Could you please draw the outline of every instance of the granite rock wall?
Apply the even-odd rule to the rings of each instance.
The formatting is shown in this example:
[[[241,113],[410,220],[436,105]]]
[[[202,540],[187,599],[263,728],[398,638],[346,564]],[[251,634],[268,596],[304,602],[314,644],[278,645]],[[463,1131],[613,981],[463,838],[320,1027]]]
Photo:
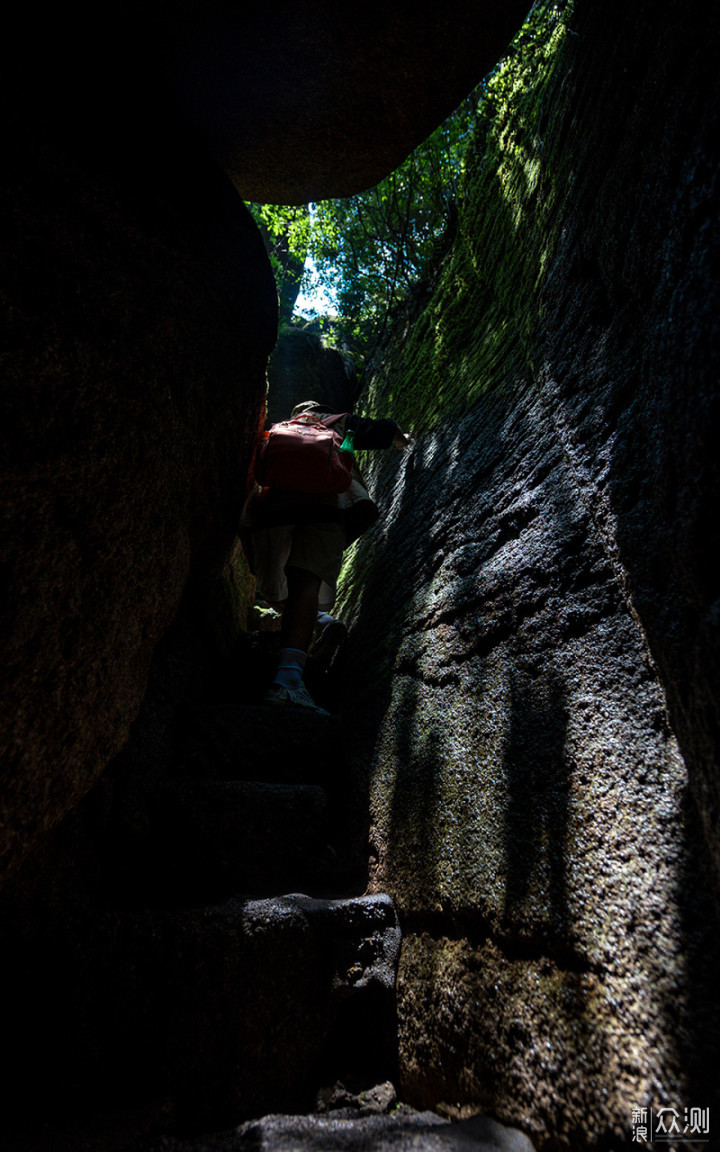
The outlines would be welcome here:
[[[578,0],[566,28],[549,29],[529,73],[519,50],[490,132],[466,180],[453,249],[401,317],[376,364],[367,399],[370,412],[393,415],[417,435],[411,454],[368,463],[385,518],[345,571],[343,610],[353,625],[353,699],[371,766],[371,886],[394,896],[404,932],[398,987],[401,1090],[410,1102],[458,1116],[480,1107],[526,1129],[541,1147],[592,1147],[631,1137],[633,1108],[714,1107],[718,1062],[718,950],[717,607],[717,387],[718,311],[717,136],[716,15],[698,3],[598,7]]]
[[[122,746],[140,706],[155,645],[177,612],[189,579],[205,582],[221,572],[233,545],[253,438],[261,418],[267,357],[275,339],[277,307],[274,283],[259,233],[228,180],[172,122],[152,165],[132,151],[92,159],[58,147],[49,155],[30,140],[18,141],[8,155],[3,218],[5,345],[3,392],[3,620],[2,752],[4,769],[2,867],[12,868],[33,843],[74,805]],[[181,146],[190,171],[176,161]]]

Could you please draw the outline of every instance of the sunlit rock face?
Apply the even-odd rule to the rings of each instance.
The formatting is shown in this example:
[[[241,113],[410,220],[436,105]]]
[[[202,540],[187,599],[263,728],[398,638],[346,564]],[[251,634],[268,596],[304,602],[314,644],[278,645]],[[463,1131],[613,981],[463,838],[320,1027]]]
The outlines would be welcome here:
[[[0,858],[8,867],[82,795],[123,743],[140,703],[154,646],[176,612],[188,577],[221,569],[230,552],[265,390],[264,372],[276,331],[277,295],[259,234],[238,197],[286,201],[358,191],[387,173],[496,62],[526,5],[401,6],[376,4],[339,15],[336,4],[283,4],[272,8],[187,3],[171,11],[159,4],[88,10],[85,5],[14,13],[0,47],[4,182],[2,288],[6,319],[2,429],[7,476],[3,479],[4,682],[3,687],[4,828]]]
[[[717,353],[718,349],[717,74],[710,45],[717,40],[717,15],[700,5],[658,4],[602,10],[578,0],[569,30],[508,123],[501,144],[480,162],[465,191],[456,241],[439,275],[401,322],[378,362],[370,392],[373,408],[416,426],[417,444],[409,455],[374,464],[375,493],[387,517],[359,552],[346,581],[345,610],[354,623],[353,697],[372,749],[372,885],[395,896],[405,932],[398,983],[401,1087],[415,1104],[489,1108],[557,1147],[584,1147],[632,1134],[633,1108],[715,1107],[718,1023],[717,632]]]

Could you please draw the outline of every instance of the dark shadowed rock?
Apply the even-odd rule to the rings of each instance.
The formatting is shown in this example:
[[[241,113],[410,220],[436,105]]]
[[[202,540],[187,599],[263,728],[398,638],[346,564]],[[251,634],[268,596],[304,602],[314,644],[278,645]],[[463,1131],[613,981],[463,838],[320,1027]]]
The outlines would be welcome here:
[[[440,123],[495,64],[528,11],[527,0],[469,2],[458,0],[441,7],[431,3],[371,3],[341,7],[327,0],[315,4],[302,1],[277,5],[271,13],[258,8],[190,4],[160,28],[161,53],[165,53],[184,109],[232,177],[244,198],[261,202],[292,203],[348,195],[377,183]]]
[[[322,853],[330,835],[326,796],[320,787],[304,784],[281,784],[250,781],[205,781],[192,783],[178,782],[154,790],[147,795],[147,829],[144,837],[133,845],[139,885],[146,894],[152,893],[155,899],[176,899],[180,892],[185,902],[194,903],[252,889],[257,894],[293,889],[317,882],[322,875]]]
[[[260,417],[265,362],[275,336],[276,293],[259,232],[226,178],[214,170],[180,130],[168,136],[152,159],[120,151],[91,166],[77,156],[36,154],[30,139],[7,152],[3,196],[3,289],[7,303],[1,433],[3,444],[3,680],[0,694],[5,819],[0,857],[7,868],[80,797],[124,742],[142,699],[154,646],[176,613],[191,572],[198,581],[220,572],[232,548],[254,433]],[[188,170],[179,171],[175,150],[184,148]]]
[[[411,454],[373,465],[387,520],[363,543],[345,584],[353,663],[342,722],[271,717],[257,700],[267,661],[237,676],[237,700],[208,701],[201,717],[188,708],[208,667],[200,644],[207,585],[221,575],[229,602],[244,595],[231,554],[275,327],[276,295],[259,236],[219,164],[245,196],[285,201],[355,190],[385,174],[490,66],[522,12],[514,5],[366,6],[340,16],[328,5],[282,5],[269,13],[190,3],[177,10],[100,8],[79,27],[77,10],[19,11],[25,34],[4,39],[3,283],[6,306],[3,533],[3,861],[9,868],[41,840],[5,889],[1,910],[6,1113],[83,1120],[90,1102],[160,1101],[160,1130],[249,1122],[246,1127],[184,1148],[278,1147],[523,1148],[528,1142],[485,1121],[362,1115],[357,1084],[335,1099],[354,1114],[250,1120],[265,1111],[308,1108],[345,1067],[393,1077],[397,1040],[400,1095],[452,1118],[483,1108],[561,1151],[620,1145],[636,1106],[717,1108],[719,820],[717,639],[718,87],[718,9],[696,0],[576,1],[569,31],[532,58],[508,120],[468,175],[455,246],[378,361],[372,398],[419,434]],[[355,900],[223,898],[267,863],[265,825],[284,837],[273,885],[324,848],[332,769],[372,780],[371,896]],[[327,873],[356,880],[363,815],[355,813],[347,866]],[[76,804],[124,742],[135,717],[133,737],[101,787]],[[299,780],[284,760],[308,751],[323,762]],[[185,613],[191,624],[178,651],[166,641]],[[405,933],[394,1000],[400,924],[385,890],[397,901]],[[154,650],[154,689],[140,708]],[[182,906],[211,890],[206,907]]]
[[[256,1115],[256,1109],[312,1108],[320,1088],[342,1074],[357,1092],[395,1073],[394,992],[400,933],[392,904],[386,897],[347,898],[365,890],[367,875],[367,792],[349,766],[340,718],[238,703],[227,666],[223,704],[211,679],[204,688],[211,696],[188,701],[184,729],[171,725],[162,742],[156,739],[164,709],[153,666],[150,691],[128,746],[89,793],[10,877],[0,896],[0,983],[5,1042],[16,1052],[18,1077],[5,1079],[10,1106],[3,1120],[3,1147],[31,1152],[83,1148],[86,1152],[133,1147],[133,1132],[209,1130]],[[165,676],[172,662],[174,626],[159,645]],[[171,700],[178,686],[162,679]]]
[[[382,895],[324,901],[295,894],[264,900],[237,899],[205,908],[122,910],[60,922],[48,917],[42,927],[27,925],[3,956],[4,1031],[16,1054],[16,1073],[8,1073],[4,1131],[20,1121],[31,1132],[35,1118],[50,1119],[57,1142],[72,1124],[80,1128],[92,1111],[162,1100],[166,1103],[165,1124],[181,1130],[215,1130],[263,1111],[312,1108],[321,1078],[361,1050],[387,1062],[393,1031],[394,978],[400,936],[392,903]],[[26,1115],[29,1090],[43,1097]],[[32,1086],[22,1082],[27,1063],[34,1069]],[[34,1050],[36,1036],[42,1036],[41,1051]]]
[[[294,405],[304,400],[315,400],[327,405],[327,411],[338,412],[352,411],[359,392],[359,383],[352,358],[349,353],[325,343],[320,335],[305,328],[289,328],[282,333],[272,354],[268,368],[268,391],[267,414],[269,422],[288,419]]]
[[[5,656],[2,751],[7,771],[0,862],[4,872],[75,803],[124,743],[142,697],[154,646],[176,614],[190,573],[199,581],[227,567],[263,398],[265,365],[275,337],[276,291],[257,231],[219,165],[225,166],[244,196],[285,201],[358,190],[387,173],[454,105],[495,61],[526,7],[521,4],[458,4],[455,10],[379,5],[338,12],[336,5],[284,4],[270,14],[254,8],[191,3],[169,13],[164,6],[47,9],[39,21],[29,8],[15,11],[0,48],[0,87],[6,179],[2,195],[4,336],[2,625]]]
[[[272,8],[191,1],[169,8],[160,1],[92,11],[77,0],[59,10],[47,9],[39,22],[29,10],[17,10],[0,52],[14,122],[49,140],[70,135],[87,155],[115,147],[119,135],[133,146],[153,139],[146,131],[167,101],[176,106],[207,149],[231,176],[244,199],[287,204],[352,194],[374,184],[395,168],[459,103],[497,62],[528,11],[528,0],[454,0],[448,5],[373,2],[340,8],[329,0],[280,2]],[[191,153],[183,150],[180,157],[189,166]]]

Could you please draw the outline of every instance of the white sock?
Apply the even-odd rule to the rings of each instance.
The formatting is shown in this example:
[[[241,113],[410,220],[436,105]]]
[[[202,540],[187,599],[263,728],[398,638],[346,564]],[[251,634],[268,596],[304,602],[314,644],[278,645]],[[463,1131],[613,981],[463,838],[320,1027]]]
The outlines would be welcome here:
[[[320,610],[317,615],[317,624],[323,629],[329,624],[334,622],[334,618],[327,613]]]
[[[301,650],[290,648],[282,648],[280,658],[274,678],[273,683],[291,689],[297,688],[301,680],[307,657],[307,653]]]

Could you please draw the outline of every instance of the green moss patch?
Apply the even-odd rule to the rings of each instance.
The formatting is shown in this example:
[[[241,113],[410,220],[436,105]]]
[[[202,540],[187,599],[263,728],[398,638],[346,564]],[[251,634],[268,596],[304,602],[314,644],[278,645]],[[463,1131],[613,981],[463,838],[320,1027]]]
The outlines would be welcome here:
[[[567,8],[561,13],[558,5],[546,5],[535,12],[517,35],[509,54],[488,81],[480,107],[475,148],[471,150],[460,191],[458,224],[451,248],[425,288],[424,303],[411,305],[398,319],[378,360],[369,386],[367,404],[369,413],[390,415],[416,435],[469,408],[486,392],[532,373],[532,342],[541,321],[539,297],[556,242],[557,204],[572,176],[553,130],[559,106],[568,98],[562,91],[568,48]]]

